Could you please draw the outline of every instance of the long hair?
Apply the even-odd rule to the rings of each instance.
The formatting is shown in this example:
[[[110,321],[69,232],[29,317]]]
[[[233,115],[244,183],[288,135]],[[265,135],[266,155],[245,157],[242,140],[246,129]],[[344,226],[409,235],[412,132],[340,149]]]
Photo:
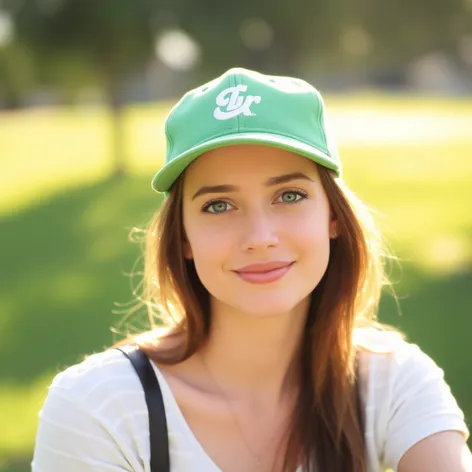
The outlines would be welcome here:
[[[357,348],[353,340],[354,331],[358,328],[376,325],[376,315],[382,287],[386,281],[384,269],[384,249],[369,210],[328,170],[318,165],[319,174],[333,213],[338,223],[338,238],[331,240],[330,255],[327,270],[312,295],[300,348],[300,360],[297,366],[300,381],[298,399],[288,433],[288,442],[284,462],[284,471],[294,471],[300,463],[309,471],[315,466],[326,472],[366,472],[363,420],[356,371]],[[151,358],[163,364],[179,363],[197,352],[204,345],[210,330],[210,296],[198,277],[193,264],[184,258],[183,249],[185,235],[182,218],[183,179],[179,178],[148,229],[145,244],[145,263],[143,289],[143,300],[148,309],[151,320],[157,320],[151,330],[134,339]]]

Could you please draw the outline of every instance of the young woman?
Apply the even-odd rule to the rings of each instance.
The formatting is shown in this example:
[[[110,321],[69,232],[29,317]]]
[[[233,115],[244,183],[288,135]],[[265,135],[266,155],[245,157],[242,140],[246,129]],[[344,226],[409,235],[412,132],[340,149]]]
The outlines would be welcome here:
[[[137,343],[151,360],[162,390],[167,419],[171,472],[276,472],[280,471],[377,472],[388,466],[401,472],[471,472],[472,460],[466,444],[468,433],[464,417],[443,378],[443,372],[420,349],[375,323],[375,314],[384,278],[382,257],[384,253],[368,211],[342,184],[339,157],[327,134],[324,104],[318,92],[303,80],[265,75],[243,69],[232,69],[220,77],[186,94],[169,114],[166,124],[167,160],[152,182],[154,189],[168,195],[147,234],[144,298],[152,314],[158,313],[163,325],[125,342]],[[128,359],[115,348],[92,356],[55,377],[41,414],[33,464],[34,472],[149,471],[150,451],[148,417],[142,387]]]

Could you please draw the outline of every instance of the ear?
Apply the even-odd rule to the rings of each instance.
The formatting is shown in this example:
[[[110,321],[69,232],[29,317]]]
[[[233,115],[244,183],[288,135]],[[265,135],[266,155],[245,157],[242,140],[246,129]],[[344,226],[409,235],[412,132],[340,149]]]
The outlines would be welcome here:
[[[338,221],[333,217],[330,222],[329,227],[329,235],[330,239],[335,239],[339,236]]]

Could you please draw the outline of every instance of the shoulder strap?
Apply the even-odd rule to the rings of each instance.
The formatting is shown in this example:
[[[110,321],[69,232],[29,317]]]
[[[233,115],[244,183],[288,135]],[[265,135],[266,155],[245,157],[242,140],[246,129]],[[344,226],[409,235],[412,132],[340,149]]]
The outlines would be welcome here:
[[[150,464],[151,472],[170,472],[170,465],[168,439],[167,424],[164,404],[162,394],[158,380],[148,358],[137,346],[127,345],[116,349],[120,350],[131,362],[142,384],[148,409],[149,421],[150,443]]]

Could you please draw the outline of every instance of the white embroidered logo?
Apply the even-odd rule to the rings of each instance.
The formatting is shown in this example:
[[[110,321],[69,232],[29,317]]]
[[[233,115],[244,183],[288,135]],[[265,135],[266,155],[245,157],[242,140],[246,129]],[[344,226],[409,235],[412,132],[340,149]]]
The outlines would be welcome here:
[[[214,111],[213,116],[218,120],[226,120],[234,117],[240,114],[244,114],[246,116],[252,116],[256,114],[251,112],[250,108],[253,103],[260,103],[262,97],[249,95],[244,97],[239,95],[240,92],[244,92],[248,89],[246,85],[236,85],[238,86],[228,88],[222,91],[216,98],[216,103],[218,106]],[[226,107],[226,110],[222,110],[222,107]]]

